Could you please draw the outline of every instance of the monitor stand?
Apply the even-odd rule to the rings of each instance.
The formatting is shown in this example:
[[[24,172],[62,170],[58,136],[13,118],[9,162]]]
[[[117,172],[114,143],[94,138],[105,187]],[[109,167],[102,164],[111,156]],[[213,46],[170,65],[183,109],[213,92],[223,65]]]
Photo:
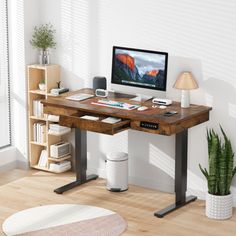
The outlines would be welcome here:
[[[153,98],[153,96],[140,94],[136,94],[136,97],[130,99],[131,101],[144,102]]]

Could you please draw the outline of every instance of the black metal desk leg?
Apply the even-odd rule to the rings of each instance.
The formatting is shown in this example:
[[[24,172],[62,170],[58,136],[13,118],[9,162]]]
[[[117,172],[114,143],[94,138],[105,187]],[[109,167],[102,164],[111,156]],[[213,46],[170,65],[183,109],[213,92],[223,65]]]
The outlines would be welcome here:
[[[175,153],[175,194],[176,200],[175,198],[175,203],[161,210],[154,213],[155,216],[161,218],[165,216],[167,214],[191,202],[196,200],[198,198],[195,196],[190,196],[186,197],[187,183],[187,154],[188,134],[188,130],[183,131],[183,132],[176,134]]]
[[[87,167],[87,132],[83,130],[76,128],[75,131],[75,165],[76,177],[76,181],[70,183],[54,190],[55,193],[61,194],[66,191],[90,181],[98,178],[98,176],[93,174],[88,176],[86,175]]]

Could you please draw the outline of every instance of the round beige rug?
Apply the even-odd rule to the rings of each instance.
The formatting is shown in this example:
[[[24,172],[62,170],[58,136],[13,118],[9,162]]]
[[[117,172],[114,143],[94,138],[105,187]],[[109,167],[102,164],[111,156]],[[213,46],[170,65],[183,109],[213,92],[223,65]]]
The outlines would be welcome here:
[[[45,235],[56,236],[117,236],[122,234],[125,230],[127,226],[126,222],[121,216],[114,212],[107,209],[86,205],[62,204],[60,205],[48,205],[27,209],[16,213],[5,220],[2,226],[2,230],[7,236],[11,236],[15,235],[20,236],[43,236]]]

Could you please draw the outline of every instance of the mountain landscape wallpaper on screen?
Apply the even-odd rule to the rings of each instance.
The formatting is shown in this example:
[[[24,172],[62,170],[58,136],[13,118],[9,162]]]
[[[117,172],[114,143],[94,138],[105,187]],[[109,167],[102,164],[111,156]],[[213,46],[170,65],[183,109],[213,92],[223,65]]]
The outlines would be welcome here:
[[[127,84],[133,85],[142,86],[164,90],[165,88],[165,55],[151,53],[135,51],[126,50],[120,49],[115,50],[114,64],[113,75],[114,82],[121,84]]]

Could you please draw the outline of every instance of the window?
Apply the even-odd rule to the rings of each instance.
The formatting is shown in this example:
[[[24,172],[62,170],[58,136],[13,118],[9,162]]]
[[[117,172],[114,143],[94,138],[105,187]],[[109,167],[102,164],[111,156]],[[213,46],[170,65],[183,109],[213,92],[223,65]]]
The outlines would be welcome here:
[[[0,0],[0,148],[5,147],[11,144],[10,127],[10,91],[9,70],[9,59],[8,36],[8,29],[7,0]]]

